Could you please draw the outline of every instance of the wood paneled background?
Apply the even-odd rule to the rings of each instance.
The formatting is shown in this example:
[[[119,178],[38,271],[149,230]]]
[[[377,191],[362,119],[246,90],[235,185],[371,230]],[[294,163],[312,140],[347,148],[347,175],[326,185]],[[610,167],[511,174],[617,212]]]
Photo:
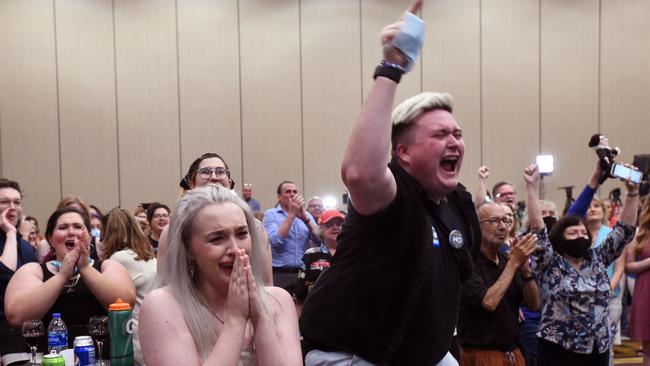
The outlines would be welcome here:
[[[410,1],[398,0],[0,0],[0,176],[18,180],[25,191],[25,212],[45,220],[62,195],[75,193],[106,210],[118,205],[131,209],[139,202],[158,200],[173,206],[179,196],[178,182],[192,160],[204,152],[218,152],[228,161],[238,188],[248,181],[266,209],[274,204],[276,184],[285,179],[294,180],[306,195],[333,195],[339,199],[344,190],[340,177],[340,160],[351,127],[372,82],[372,70],[381,58],[378,35],[382,27],[395,19]],[[585,146],[590,134],[601,131],[624,150],[620,160],[630,161],[635,153],[650,153],[650,8],[648,0],[582,0],[426,0],[420,14],[428,24],[422,56],[413,72],[404,78],[397,95],[400,100],[424,90],[451,92],[455,99],[455,115],[465,132],[466,152],[461,180],[474,191],[479,164],[491,166],[490,186],[503,178],[522,186],[521,171],[539,152],[556,155],[556,172],[545,180],[545,195],[562,206],[565,194],[556,187],[575,184],[577,195],[593,167],[595,154]],[[621,184],[609,181],[603,191]]]

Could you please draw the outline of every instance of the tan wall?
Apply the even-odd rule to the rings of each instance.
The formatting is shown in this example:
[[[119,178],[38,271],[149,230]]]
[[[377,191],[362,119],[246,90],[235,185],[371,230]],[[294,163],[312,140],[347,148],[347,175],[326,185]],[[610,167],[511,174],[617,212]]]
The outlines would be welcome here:
[[[26,211],[44,221],[62,195],[75,193],[107,210],[118,205],[132,209],[138,202],[159,200],[173,206],[178,196],[178,181],[194,158],[205,151],[219,152],[228,161],[239,189],[244,181],[254,184],[255,194],[266,208],[274,204],[276,183],[287,178],[296,181],[306,195],[341,195],[344,191],[339,172],[340,159],[351,127],[370,86],[372,70],[381,57],[378,34],[383,25],[394,20],[409,0],[182,0],[90,0],[2,0],[0,10],[0,175],[18,180],[24,186]],[[448,91],[455,97],[455,114],[465,132],[466,152],[462,180],[473,190],[476,185],[476,170],[482,162],[492,168],[490,185],[503,178],[521,185],[521,170],[541,152],[557,156],[556,174],[545,179],[546,196],[563,205],[563,193],[556,187],[573,184],[579,192],[594,164],[594,155],[585,145],[590,134],[601,131],[623,149],[622,159],[630,161],[635,153],[650,153],[647,139],[650,135],[650,26],[647,20],[650,4],[645,0],[614,1],[427,0],[420,14],[428,23],[424,50],[415,70],[404,78],[398,92],[399,100],[423,90]],[[607,191],[617,183],[607,183]]]

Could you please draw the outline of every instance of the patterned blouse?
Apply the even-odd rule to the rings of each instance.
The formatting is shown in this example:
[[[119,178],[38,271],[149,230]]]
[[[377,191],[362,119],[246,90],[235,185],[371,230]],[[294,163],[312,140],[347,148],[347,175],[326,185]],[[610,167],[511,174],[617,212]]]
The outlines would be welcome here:
[[[591,248],[583,259],[578,272],[566,258],[554,252],[545,229],[539,233],[538,250],[532,256],[532,268],[540,285],[542,305],[540,325],[537,336],[554,343],[574,353],[589,354],[596,348],[598,353],[609,352],[611,337],[608,318],[608,304],[611,297],[610,283],[607,274],[607,268],[622,252],[626,243],[633,239],[636,226],[623,224],[619,221],[600,247]]]

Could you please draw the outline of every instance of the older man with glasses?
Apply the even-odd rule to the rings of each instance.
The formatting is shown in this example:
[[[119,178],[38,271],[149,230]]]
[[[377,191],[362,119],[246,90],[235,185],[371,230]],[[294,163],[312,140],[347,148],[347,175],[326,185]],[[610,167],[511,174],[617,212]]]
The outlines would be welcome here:
[[[473,275],[463,285],[458,330],[458,337],[463,350],[461,365],[513,365],[524,366],[525,362],[522,354],[517,345],[519,308],[522,303],[530,309],[538,309],[540,302],[540,293],[529,264],[529,257],[535,249],[537,238],[534,234],[528,234],[514,242],[508,257],[499,250],[507,238],[508,231],[513,221],[502,205],[492,202],[486,202],[477,208],[481,230],[481,240],[480,251],[475,255]]]

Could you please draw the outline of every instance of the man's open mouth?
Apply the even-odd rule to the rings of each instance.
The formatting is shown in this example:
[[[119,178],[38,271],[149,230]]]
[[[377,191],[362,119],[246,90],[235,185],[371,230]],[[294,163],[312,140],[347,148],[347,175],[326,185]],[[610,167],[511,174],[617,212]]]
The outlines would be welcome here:
[[[440,165],[443,170],[449,172],[455,172],[457,164],[459,159],[458,156],[449,156],[441,159]]]

